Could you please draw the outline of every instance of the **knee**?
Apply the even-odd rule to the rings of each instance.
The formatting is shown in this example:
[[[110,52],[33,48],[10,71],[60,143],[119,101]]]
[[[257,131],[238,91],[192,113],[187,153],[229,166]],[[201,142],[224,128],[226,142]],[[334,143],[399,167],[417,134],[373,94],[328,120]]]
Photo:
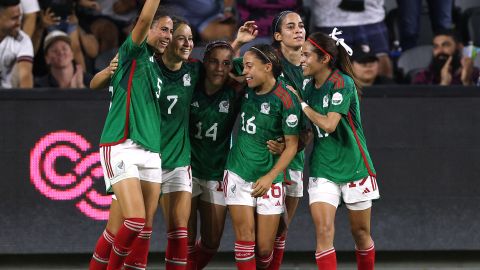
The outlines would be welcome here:
[[[255,241],[255,232],[253,227],[247,226],[243,226],[235,229],[237,237],[237,240],[242,241]]]
[[[370,231],[368,227],[366,226],[358,226],[356,227],[352,227],[351,230],[352,235],[357,245],[366,242],[368,242],[370,238]]]
[[[266,247],[258,246],[257,249],[257,253],[258,257],[263,258],[265,258],[270,256],[273,250],[273,248],[271,247]]]
[[[316,231],[318,236],[322,238],[332,238],[334,234],[334,223],[332,222],[326,222],[328,223],[323,223],[316,226]]]

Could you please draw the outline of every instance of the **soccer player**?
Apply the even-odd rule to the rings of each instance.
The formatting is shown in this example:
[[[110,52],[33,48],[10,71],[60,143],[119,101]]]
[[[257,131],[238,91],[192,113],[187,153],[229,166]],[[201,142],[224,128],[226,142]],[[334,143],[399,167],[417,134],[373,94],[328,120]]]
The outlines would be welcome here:
[[[213,41],[206,46],[203,62],[204,69],[202,78],[196,87],[190,107],[190,137],[192,158],[191,162],[193,179],[192,206],[189,224],[189,248],[187,270],[203,269],[217,252],[223,232],[226,214],[226,207],[222,182],[225,165],[230,146],[231,133],[240,107],[240,94],[237,90],[238,86],[229,80],[229,74],[232,69],[233,48],[229,44],[223,41]],[[197,211],[200,218],[200,239],[196,242],[197,228]]]
[[[333,246],[334,234],[334,221],[337,208],[342,199],[348,210],[352,235],[355,243],[358,270],[374,270],[375,253],[374,244],[370,234],[370,224],[372,200],[379,198],[379,192],[376,181],[376,174],[367,147],[361,123],[359,100],[351,63],[348,56],[352,51],[337,35],[342,33],[335,28],[330,36],[320,33],[313,33],[303,45],[301,65],[305,76],[312,76],[312,80],[305,85],[303,99],[299,98],[304,113],[312,123],[315,132],[313,150],[310,158],[309,199],[311,214],[314,221],[316,232],[316,260],[318,268],[324,270],[336,269],[336,254]]]
[[[241,119],[237,138],[228,156],[224,178],[224,189],[226,201],[232,218],[236,238],[235,247],[235,254],[237,269],[244,270],[265,269],[272,260],[274,241],[281,214],[284,208],[283,189],[282,184],[285,174],[283,172],[294,157],[297,151],[299,128],[299,105],[286,88],[285,84],[277,80],[282,71],[281,63],[274,48],[269,45],[257,45],[250,48],[243,57],[243,71],[248,87],[242,102],[240,113]],[[266,140],[285,137],[285,149],[280,156],[272,154],[265,145]],[[255,246],[257,246],[258,266],[255,259]]]
[[[201,63],[198,61],[188,60],[194,46],[191,28],[186,22],[178,18],[174,18],[174,29],[172,41],[167,47],[164,54],[157,60],[163,74],[161,95],[159,101],[161,112],[161,121],[162,129],[161,140],[162,158],[163,162],[162,167],[163,171],[162,175],[161,202],[168,229],[166,255],[166,270],[186,269],[187,261],[187,252],[188,234],[187,229],[191,205],[192,179],[190,164],[191,147],[189,137],[189,116],[192,96],[200,74]]]
[[[157,8],[159,1],[153,1],[149,0],[145,5],[138,21],[132,33],[119,50],[119,59],[115,59],[110,66],[97,74],[91,82],[91,88],[96,89],[106,87],[113,73],[111,86],[112,96],[111,107],[102,139],[101,155],[107,187],[110,183],[110,177],[114,172],[114,180],[119,181],[114,184],[115,195],[111,205],[109,219],[105,230],[98,240],[91,260],[89,270],[107,269],[107,265],[116,264],[110,269],[118,269],[123,266],[123,260],[128,253],[125,269],[139,269],[146,267],[153,217],[157,206],[160,189],[161,171],[159,155],[160,145],[160,113],[157,100],[161,86],[161,80],[162,76],[157,64],[153,60],[154,54],[163,53],[172,36],[173,23],[170,17],[163,13],[152,14]],[[123,186],[119,192],[125,197],[133,196],[141,203],[135,202],[134,206],[120,203],[121,198],[115,191],[115,185],[128,182],[127,191]],[[148,153],[151,158],[147,160],[136,153],[147,152],[143,147],[148,148],[154,154]],[[120,242],[114,251],[110,251],[115,240]],[[128,142],[131,147],[118,152],[118,147],[125,147]],[[141,220],[129,220],[134,214],[138,219],[137,210]],[[139,231],[142,222],[142,218],[146,219],[144,228]],[[125,142],[115,145],[115,139]],[[142,165],[137,159],[147,163]],[[136,118],[142,115],[149,118]],[[147,128],[152,132],[144,133]],[[144,114],[136,110],[145,110]],[[125,180],[120,181],[125,176],[129,177]],[[129,107],[125,106],[129,100]],[[110,166],[113,162],[116,167]],[[111,263],[109,257],[114,259]],[[140,107],[138,102],[143,102]],[[143,198],[138,193],[143,194]]]

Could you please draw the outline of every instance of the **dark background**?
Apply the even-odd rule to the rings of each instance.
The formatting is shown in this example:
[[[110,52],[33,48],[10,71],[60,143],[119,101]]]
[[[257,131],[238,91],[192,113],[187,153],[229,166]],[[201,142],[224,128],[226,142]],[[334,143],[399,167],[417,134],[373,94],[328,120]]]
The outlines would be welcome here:
[[[480,89],[433,87],[366,88],[362,103],[362,118],[368,146],[377,172],[381,199],[375,202],[372,211],[372,233],[378,251],[401,251],[480,250],[480,236],[478,229],[480,218],[479,158],[480,150]],[[106,222],[89,219],[74,206],[81,199],[65,200],[51,200],[36,190],[30,179],[30,152],[40,138],[53,131],[66,130],[78,133],[94,145],[89,151],[94,152],[98,150],[98,142],[108,107],[109,97],[108,92],[80,91],[39,91],[31,92],[1,90],[0,95],[0,167],[2,174],[0,182],[0,254],[79,253],[90,253]],[[314,250],[315,238],[312,220],[309,214],[307,188],[305,184],[305,193],[288,235],[287,250],[304,251]],[[345,207],[340,207],[337,215],[335,248],[340,251],[354,249],[349,230]],[[154,228],[152,251],[164,251],[166,245],[165,228],[160,214]],[[228,220],[221,247],[221,251],[232,251],[234,238],[231,224]],[[74,166],[66,160],[59,160],[56,164],[59,171],[67,172]],[[96,179],[93,188],[99,192],[104,190],[103,179]]]

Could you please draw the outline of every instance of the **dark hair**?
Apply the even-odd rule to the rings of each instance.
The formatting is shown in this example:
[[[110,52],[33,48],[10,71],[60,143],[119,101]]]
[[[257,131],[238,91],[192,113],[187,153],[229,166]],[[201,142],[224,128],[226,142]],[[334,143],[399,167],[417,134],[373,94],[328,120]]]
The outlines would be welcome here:
[[[15,6],[20,4],[20,0],[1,0],[0,3],[0,9],[9,8],[7,7]]]
[[[335,41],[326,34],[319,32],[311,34],[306,41],[311,43],[314,49],[314,51],[317,55],[319,59],[323,57],[328,53],[330,55],[331,59],[328,64],[331,69],[336,68],[340,70],[352,78],[358,91],[361,91],[357,80],[354,74],[351,61],[347,52],[341,45],[337,46]]]
[[[286,16],[287,15],[291,13],[295,13],[295,12],[287,10],[281,12],[275,16],[272,22],[271,28],[272,34],[271,32],[272,42],[272,46],[275,48],[280,48],[280,42],[276,40],[275,39],[275,33],[277,32],[281,32],[281,26]]]
[[[155,14],[152,21],[151,28],[155,26],[161,18],[168,17],[170,18],[169,11],[164,8],[159,8]]]
[[[173,32],[175,32],[180,26],[184,24],[188,26],[191,26],[188,23],[188,21],[182,17],[178,16],[171,16],[173,23]]]
[[[204,52],[204,59],[207,59],[210,55],[213,50],[219,48],[225,49],[229,50],[232,54],[232,58],[233,57],[234,51],[232,47],[228,42],[221,40],[217,40],[209,43],[207,45]]]
[[[452,29],[440,29],[434,33],[434,38],[441,35],[447,36],[452,38],[455,42],[455,43],[459,43],[460,41],[459,33]]]
[[[276,78],[280,76],[282,72],[282,67],[279,56],[277,50],[270,45],[266,44],[259,44],[254,46],[253,46],[247,51],[254,53],[256,57],[260,60],[265,64],[270,63],[272,64],[272,72],[274,77]]]

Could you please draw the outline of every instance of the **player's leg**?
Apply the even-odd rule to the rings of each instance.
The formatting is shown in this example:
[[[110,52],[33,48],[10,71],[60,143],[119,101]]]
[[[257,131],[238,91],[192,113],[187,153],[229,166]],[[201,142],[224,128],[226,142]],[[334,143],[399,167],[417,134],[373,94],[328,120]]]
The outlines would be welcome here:
[[[333,244],[335,230],[334,225],[335,216],[338,205],[340,201],[341,192],[338,185],[326,179],[320,178],[315,178],[311,177],[309,180],[309,186],[308,190],[309,194],[310,211],[314,222],[316,235],[316,251],[315,255],[318,269],[327,270],[335,270],[337,266],[335,250]]]
[[[225,201],[231,217],[236,238],[235,247],[235,255],[236,265],[238,270],[256,270],[255,249],[255,221],[254,212],[255,200],[251,195],[252,187],[251,183],[247,182],[233,172],[227,170],[225,173],[223,186],[224,188]]]
[[[195,177],[192,182],[192,193],[191,208],[190,215],[188,223],[188,243],[187,266],[187,270],[197,270],[197,265],[196,260],[197,254],[195,246],[196,242],[197,234],[197,213],[199,197],[202,192],[201,187],[198,183]]]
[[[286,244],[287,230],[294,216],[297,209],[300,198],[303,197],[303,171],[289,170],[289,172],[291,179],[291,184],[285,186],[285,204],[287,216],[281,219],[279,225],[276,238],[275,237],[273,258],[268,270],[279,270],[282,262]]]
[[[112,196],[112,201],[110,207],[109,213],[109,217],[107,223],[106,228],[101,235],[97,241],[93,255],[89,265],[89,270],[104,270],[107,268],[108,262],[109,257],[114,239],[116,234],[123,223],[124,219],[119,205],[115,197],[116,196]]]
[[[187,228],[190,215],[191,202],[192,182],[190,166],[176,168],[171,171],[164,173],[164,179],[162,187],[162,196],[164,215],[166,220],[168,233],[167,236],[168,240],[166,252],[166,270],[186,270],[188,249],[188,235]]]
[[[204,268],[211,260],[218,250],[223,233],[227,210],[221,181],[209,181],[204,184],[206,185],[205,192],[201,195],[198,206],[200,214],[201,225],[200,226],[201,237],[197,242],[196,246],[197,258],[197,269],[199,270]]]

